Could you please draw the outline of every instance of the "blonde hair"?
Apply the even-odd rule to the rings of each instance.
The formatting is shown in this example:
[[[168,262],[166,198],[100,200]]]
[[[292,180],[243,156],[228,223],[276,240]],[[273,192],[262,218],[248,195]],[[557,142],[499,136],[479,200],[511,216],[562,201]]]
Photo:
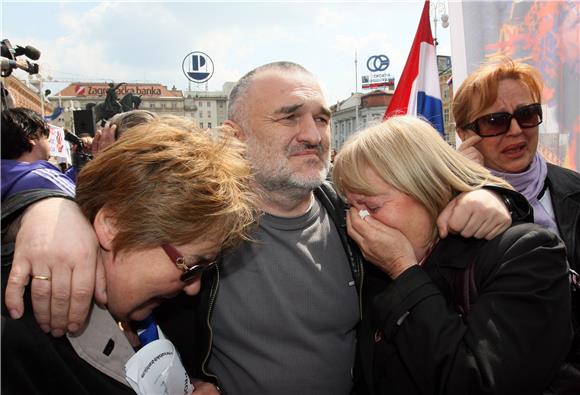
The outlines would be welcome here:
[[[455,196],[462,192],[471,191],[490,184],[512,189],[507,182],[493,175],[485,168],[464,157],[448,145],[431,125],[425,121],[411,116],[394,116],[379,124],[357,133],[349,138],[335,158],[332,178],[339,193],[344,197],[347,191],[370,196],[378,194],[377,188],[366,179],[366,170],[371,169],[386,183],[415,199],[427,209],[434,224],[438,215]]]
[[[119,231],[113,242],[114,252],[155,247],[164,243],[183,244],[210,237],[223,242],[223,247],[230,247],[247,238],[250,224],[254,222],[255,209],[253,204],[255,197],[250,188],[251,174],[249,163],[243,158],[243,146],[236,140],[226,137],[215,138],[199,129],[191,132],[158,120],[136,126],[127,131],[121,138],[84,167],[78,177],[76,199],[83,213],[92,223],[100,207],[110,209]]]
[[[541,74],[538,70],[528,64],[517,62],[505,56],[502,56],[493,58],[468,76],[461,85],[454,96],[452,109],[455,120],[458,127],[462,127],[474,121],[485,109],[489,107],[497,100],[498,84],[503,80],[510,79],[518,81],[522,83],[529,89],[533,102],[537,103],[541,103],[541,96],[543,85]]]

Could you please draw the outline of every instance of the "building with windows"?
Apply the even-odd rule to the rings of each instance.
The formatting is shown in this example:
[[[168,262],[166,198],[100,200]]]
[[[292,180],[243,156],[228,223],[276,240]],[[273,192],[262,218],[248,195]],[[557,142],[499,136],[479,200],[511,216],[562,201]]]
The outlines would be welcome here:
[[[183,96],[182,91],[175,88],[169,89],[165,85],[156,84],[132,83],[123,85],[116,90],[117,95],[120,101],[124,95],[130,93],[140,96],[142,101],[139,109],[144,109],[159,113],[169,113],[177,115],[184,115]],[[52,103],[57,102],[61,102],[64,108],[85,109],[87,104],[92,103],[96,104],[105,100],[107,91],[109,87],[108,83],[77,82],[71,84],[49,99]]]
[[[222,125],[227,118],[228,104],[229,95],[235,83],[233,81],[224,83],[221,91],[185,91],[184,96],[184,111],[186,116],[193,118],[198,120],[200,128],[210,128]]]
[[[135,92],[132,93],[141,95],[142,102],[139,108],[149,110],[149,111],[161,114],[169,114],[181,116],[185,115],[184,108],[183,93],[174,86],[169,90],[163,85],[157,84],[155,85],[143,86],[141,90],[136,84]],[[118,91],[119,99],[125,94]]]
[[[42,112],[41,107],[43,107],[44,113],[43,115],[50,115],[53,110],[53,104],[46,102],[41,106],[41,102],[40,93],[37,88],[33,86],[30,82],[21,80],[12,75],[2,79],[5,87],[8,91],[14,103],[14,107],[22,107],[30,109],[40,114]]]
[[[164,113],[184,116],[184,103],[182,91],[175,88],[169,89],[166,86],[159,84],[132,83],[123,85],[116,90],[117,95],[120,101],[124,95],[130,93],[140,96],[142,101],[139,108],[162,114]],[[76,110],[83,110],[92,104],[97,104],[105,100],[107,91],[109,87],[108,83],[75,82],[70,84],[62,90],[48,99],[55,106],[60,106],[64,108],[65,114],[65,127],[71,128],[72,118],[71,114]]]
[[[455,146],[456,140],[455,123],[452,112],[453,88],[451,57],[438,55],[437,59],[439,82],[441,94],[444,123],[445,139],[450,145]]]
[[[332,115],[331,122],[331,148],[338,150],[341,148],[348,137],[357,131],[376,124],[382,121],[383,116],[392,96],[392,92],[386,92],[382,90],[376,90],[369,93],[353,93],[349,98],[330,107]]]
[[[199,126],[205,129],[219,126],[227,119],[228,103],[228,98],[235,82],[225,82],[221,91],[207,91],[195,90],[182,92],[174,87],[170,89],[160,84],[146,84],[142,83],[124,84],[116,91],[120,101],[128,92],[141,96],[142,101],[139,108],[160,114],[170,114],[194,118],[199,121]],[[65,114],[69,119],[74,110],[83,110],[89,105],[104,102],[109,85],[105,83],[75,82],[71,84],[49,99],[54,106],[59,105],[64,108]],[[65,122],[70,129],[72,120]]]
[[[183,115],[183,99],[182,90],[177,90],[174,86],[170,91],[166,86],[159,84],[150,84],[136,83],[134,84],[124,84],[115,91],[120,100],[125,95],[129,93],[140,96],[142,100],[140,108],[159,113],[173,113],[177,115]],[[105,100],[107,91],[109,87],[108,83],[101,83],[79,82],[71,84],[55,95],[50,98],[51,101],[61,101],[65,108],[74,107],[78,109],[85,109],[87,104],[92,103],[96,104]]]

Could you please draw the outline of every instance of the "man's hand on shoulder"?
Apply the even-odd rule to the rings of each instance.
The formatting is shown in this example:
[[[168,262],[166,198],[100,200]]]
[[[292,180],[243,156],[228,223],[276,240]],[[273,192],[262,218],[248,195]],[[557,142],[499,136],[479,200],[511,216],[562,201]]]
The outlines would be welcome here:
[[[450,233],[455,233],[467,238],[472,237],[489,240],[495,237],[510,227],[512,221],[511,216],[501,197],[494,192],[484,189],[479,189],[474,191],[462,193],[451,201],[438,217],[437,222],[440,237],[444,238]]]
[[[92,227],[84,217],[75,203],[69,200],[60,198],[52,198],[40,201],[28,207],[22,218],[20,229],[16,238],[15,253],[5,295],[5,302],[12,318],[20,318],[24,312],[23,296],[25,287],[32,281],[31,288],[34,314],[41,328],[46,332],[52,331],[54,336],[61,336],[68,330],[73,332],[79,329],[86,319],[95,291],[99,299],[104,300],[104,283],[102,275],[98,276],[95,290],[95,278],[98,243]]]

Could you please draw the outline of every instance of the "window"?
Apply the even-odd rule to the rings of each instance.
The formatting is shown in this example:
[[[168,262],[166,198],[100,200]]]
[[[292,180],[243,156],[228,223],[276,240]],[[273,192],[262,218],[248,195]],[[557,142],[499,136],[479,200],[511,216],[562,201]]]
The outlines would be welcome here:
[[[224,103],[220,101],[218,104],[219,108],[223,108],[224,107]]]
[[[211,102],[209,101],[206,102],[207,106],[207,107],[211,107]]]
[[[449,122],[449,109],[444,109],[444,122],[447,123]]]
[[[155,104],[153,103],[149,103],[149,108],[154,108],[155,106]]]
[[[208,122],[208,128],[212,128],[212,123],[210,122]]]
[[[200,122],[199,126],[200,124],[200,128],[204,129],[202,128],[204,128],[203,123],[204,122]]]
[[[210,118],[211,118],[211,111],[208,111],[207,113],[207,117]]]

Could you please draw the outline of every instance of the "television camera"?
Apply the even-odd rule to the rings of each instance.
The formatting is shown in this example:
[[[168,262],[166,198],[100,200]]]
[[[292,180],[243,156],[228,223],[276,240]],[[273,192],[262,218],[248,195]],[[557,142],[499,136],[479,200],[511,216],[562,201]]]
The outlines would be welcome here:
[[[76,146],[75,150],[73,151],[72,164],[79,170],[83,168],[86,163],[93,159],[92,154],[88,152],[89,148],[83,140],[76,135],[65,129],[65,140]]]
[[[18,57],[23,55],[32,60],[38,60],[41,54],[39,50],[31,46],[27,46],[23,47],[19,46],[13,47],[8,39],[1,40],[1,50],[2,64],[1,73],[2,77],[10,76],[14,68],[19,68],[25,71],[29,74],[38,74],[39,70],[39,65],[36,63],[32,63],[25,59],[17,59]]]

